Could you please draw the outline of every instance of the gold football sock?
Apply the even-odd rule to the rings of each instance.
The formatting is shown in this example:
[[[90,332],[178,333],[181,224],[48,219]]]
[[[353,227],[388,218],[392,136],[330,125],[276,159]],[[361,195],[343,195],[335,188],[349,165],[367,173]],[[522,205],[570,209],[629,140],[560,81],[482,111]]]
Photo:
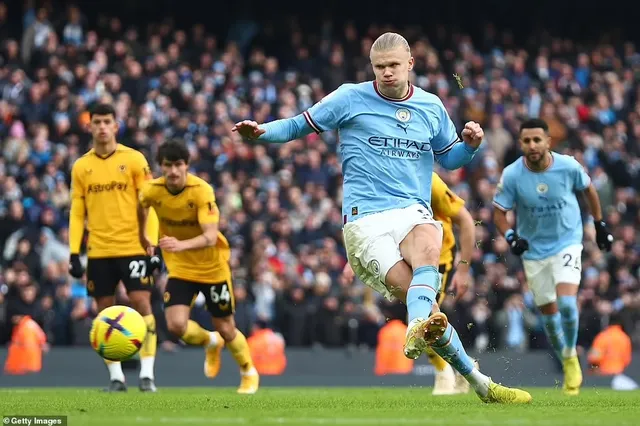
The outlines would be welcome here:
[[[187,329],[183,336],[181,337],[184,342],[191,345],[200,346],[207,346],[210,341],[210,332],[199,325],[199,324],[192,320],[188,320]]]
[[[144,320],[147,326],[147,334],[144,342],[140,350],[140,364],[141,362],[140,378],[147,378],[154,379],[154,364],[157,346],[156,322],[152,313],[143,317]]]
[[[444,370],[447,366],[447,362],[440,356],[430,347],[428,347],[426,351],[428,358],[430,362],[435,368],[439,372]]]
[[[233,357],[241,369],[241,371],[245,372],[253,368],[253,363],[251,357],[250,350],[247,341],[245,337],[240,331],[236,329],[236,336],[231,342],[227,342],[227,346]]]

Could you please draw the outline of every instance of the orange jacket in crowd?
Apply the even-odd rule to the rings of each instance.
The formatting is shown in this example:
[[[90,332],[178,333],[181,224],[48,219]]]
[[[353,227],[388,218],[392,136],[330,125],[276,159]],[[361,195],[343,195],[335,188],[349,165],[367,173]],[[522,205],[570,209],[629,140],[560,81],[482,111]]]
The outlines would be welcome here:
[[[379,330],[378,337],[378,344],[376,350],[376,358],[374,371],[376,375],[397,374],[410,374],[413,369],[414,361],[405,357],[403,353],[403,348],[407,327],[401,320],[392,320]]]
[[[269,329],[260,329],[253,333],[248,339],[248,344],[255,367],[259,374],[264,375],[279,375],[283,373],[286,368],[287,360],[285,350],[285,343],[283,338]]]
[[[9,346],[7,359],[4,368],[5,374],[12,375],[19,375],[40,372],[42,368],[42,354],[46,344],[46,335],[39,325],[30,316],[24,316],[15,326],[12,334],[12,338]]]
[[[620,325],[611,325],[599,333],[594,340],[592,347],[588,355],[588,362],[593,366],[597,367],[596,373],[600,375],[617,375],[623,373],[626,368],[631,362],[632,352],[631,340]]]

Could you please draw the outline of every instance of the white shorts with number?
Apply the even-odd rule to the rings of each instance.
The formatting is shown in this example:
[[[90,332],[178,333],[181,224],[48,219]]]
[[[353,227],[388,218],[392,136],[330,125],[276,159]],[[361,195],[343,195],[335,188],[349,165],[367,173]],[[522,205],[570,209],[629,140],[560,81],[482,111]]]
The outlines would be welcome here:
[[[400,209],[394,209],[368,215],[344,225],[343,232],[348,260],[354,272],[361,281],[383,295],[389,300],[395,299],[384,283],[388,272],[395,264],[403,259],[399,248],[400,244],[415,226],[423,224],[432,224],[438,228],[442,239],[442,224],[434,219],[429,210],[422,205],[416,204]]]
[[[541,306],[556,301],[556,288],[557,284],[564,283],[580,285],[582,268],[581,261],[583,247],[580,243],[566,247],[557,254],[541,260],[523,260],[525,273],[529,287],[533,294],[536,305]]]

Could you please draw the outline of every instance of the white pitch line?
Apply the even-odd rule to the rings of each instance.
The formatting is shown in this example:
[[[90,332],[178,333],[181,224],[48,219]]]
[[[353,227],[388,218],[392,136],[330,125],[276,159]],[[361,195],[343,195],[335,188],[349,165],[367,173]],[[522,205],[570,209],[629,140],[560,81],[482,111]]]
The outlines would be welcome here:
[[[172,424],[180,423],[189,424],[216,424],[241,425],[245,424],[280,425],[302,424],[309,425],[364,425],[368,426],[381,425],[396,425],[401,424],[424,425],[427,419],[423,418],[348,418],[286,417],[269,417],[260,419],[240,417],[230,417],[226,418],[218,417],[138,417],[132,418],[119,418],[110,420],[133,420],[137,423]],[[482,426],[503,425],[521,426],[528,425],[540,425],[549,424],[536,419],[516,418],[498,422],[494,420],[485,420],[469,418],[460,423],[459,418],[454,422],[448,422],[444,419],[439,419],[438,423],[445,425],[449,424]],[[592,425],[599,424],[602,422],[585,419],[581,419],[581,425]]]

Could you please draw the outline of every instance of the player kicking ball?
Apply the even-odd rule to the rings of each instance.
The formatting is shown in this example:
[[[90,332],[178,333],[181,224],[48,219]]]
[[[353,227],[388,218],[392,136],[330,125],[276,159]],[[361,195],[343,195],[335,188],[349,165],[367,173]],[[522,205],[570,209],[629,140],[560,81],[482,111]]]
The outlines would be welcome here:
[[[610,251],[614,239],[608,230],[602,216],[598,194],[585,170],[573,157],[551,152],[547,123],[539,119],[531,119],[521,124],[519,139],[524,156],[505,168],[497,188],[493,203],[495,207],[494,220],[499,231],[505,235],[513,254],[522,256],[525,273],[536,304],[543,315],[545,330],[551,344],[557,355],[563,362],[564,377],[563,390],[567,395],[578,395],[583,378],[576,350],[579,314],[577,303],[577,294],[581,276],[581,265],[583,230],[580,207],[576,196],[577,192],[584,193],[595,224],[597,245],[602,250]],[[516,231],[510,226],[506,213],[515,208]]]
[[[532,399],[528,393],[499,386],[475,369],[472,361],[466,354],[458,336],[442,312],[432,313],[441,286],[438,268],[442,241],[442,224],[433,217],[430,204],[433,165],[436,160],[446,169],[456,169],[470,162],[482,141],[483,131],[477,123],[467,123],[462,133],[464,142],[460,141],[453,123],[439,98],[409,83],[409,74],[414,64],[407,41],[397,33],[385,33],[376,40],[371,48],[370,57],[376,80],[357,84],[344,84],[308,110],[297,116],[260,125],[253,121],[238,122],[232,129],[246,139],[282,143],[316,132],[338,129],[344,179],[343,230],[348,260],[356,275],[365,283],[390,298],[396,297],[406,303],[409,320],[404,348],[404,355],[415,360],[430,346],[470,381],[481,398],[488,402],[528,402]]]
[[[254,394],[259,388],[259,376],[253,364],[246,338],[236,327],[234,319],[235,306],[230,265],[230,246],[223,234],[218,230],[219,212],[211,185],[188,172],[189,154],[187,147],[176,141],[168,141],[158,148],[157,159],[163,176],[146,183],[140,194],[140,204],[147,211],[152,207],[157,213],[160,224],[160,236],[159,243],[168,271],[168,279],[164,296],[166,318],[169,331],[178,336],[186,343],[205,347],[206,354],[204,370],[207,377],[214,378],[220,370],[220,353],[225,344],[240,367],[241,381],[238,394]],[[207,308],[212,317],[215,332],[206,330],[189,318],[192,304],[200,292],[204,294]],[[142,230],[146,229],[144,216],[140,224]],[[153,247],[148,254],[153,254]]]
[[[157,344],[155,320],[151,310],[150,295],[154,283],[152,272],[160,266],[159,258],[150,259],[144,250],[152,241],[140,239],[138,228],[139,217],[143,213],[138,208],[138,192],[145,181],[152,179],[149,166],[142,153],[117,143],[115,136],[118,130],[114,107],[107,104],[99,104],[90,111],[90,126],[93,148],[73,164],[71,186],[71,205],[69,231],[70,259],[69,274],[80,280],[85,272],[80,260],[80,254],[86,217],[89,234],[87,246],[88,263],[86,272],[88,294],[96,300],[98,312],[115,304],[115,290],[121,281],[125,285],[132,307],[142,315],[147,325],[148,333],[140,352],[141,366],[139,388],[145,392],[155,392],[154,365]],[[104,390],[114,392],[126,391],[125,378],[120,362],[105,361],[110,375],[110,385]],[[157,238],[157,217],[152,212],[149,222],[148,237]]]

